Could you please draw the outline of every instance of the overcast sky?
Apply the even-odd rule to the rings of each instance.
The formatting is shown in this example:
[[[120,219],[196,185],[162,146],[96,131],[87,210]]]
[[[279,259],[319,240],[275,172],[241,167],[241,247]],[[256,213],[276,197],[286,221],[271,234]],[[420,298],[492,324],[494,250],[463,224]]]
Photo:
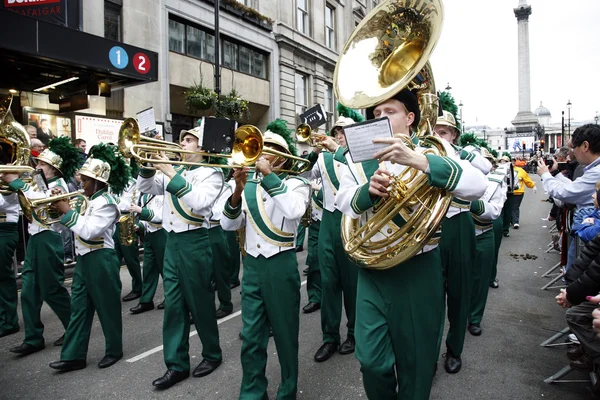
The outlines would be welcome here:
[[[518,111],[518,38],[517,21],[513,11],[519,4],[519,0],[444,0],[445,20],[442,34],[431,60],[438,90],[443,90],[449,82],[457,103],[463,100],[463,117],[467,125],[486,124],[492,127],[508,127]],[[552,112],[552,122],[560,122],[562,109],[567,119],[566,103],[571,100],[571,118],[575,120],[593,120],[596,111],[600,111],[599,75],[600,59],[600,0],[526,0],[532,7],[532,14],[529,19],[531,83],[531,111],[535,110],[541,102]]]

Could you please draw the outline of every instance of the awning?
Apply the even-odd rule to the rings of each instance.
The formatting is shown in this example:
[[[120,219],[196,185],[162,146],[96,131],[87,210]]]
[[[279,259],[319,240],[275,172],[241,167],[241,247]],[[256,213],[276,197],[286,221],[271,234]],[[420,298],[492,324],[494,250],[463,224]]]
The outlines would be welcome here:
[[[70,81],[42,91],[40,93],[54,93],[65,96],[83,92],[97,84],[104,83],[113,89],[131,86],[158,80],[158,53],[76,30],[31,18],[7,11],[0,11],[0,25],[5,34],[0,35],[0,88],[30,91],[71,79]]]

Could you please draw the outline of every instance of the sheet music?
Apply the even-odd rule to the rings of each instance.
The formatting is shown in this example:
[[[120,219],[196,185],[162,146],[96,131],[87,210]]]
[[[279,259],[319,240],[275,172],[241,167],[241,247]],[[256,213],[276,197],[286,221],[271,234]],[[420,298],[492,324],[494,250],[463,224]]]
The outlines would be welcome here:
[[[153,107],[148,108],[148,109],[141,111],[137,113],[137,118],[140,130],[140,133],[144,134],[148,132],[155,131],[156,129],[156,124],[155,115]]]
[[[354,162],[361,162],[373,159],[373,156],[382,149],[389,145],[383,144],[375,144],[371,141],[376,138],[392,138],[393,136],[390,123],[388,117],[367,121],[344,127],[344,131],[349,151]]]

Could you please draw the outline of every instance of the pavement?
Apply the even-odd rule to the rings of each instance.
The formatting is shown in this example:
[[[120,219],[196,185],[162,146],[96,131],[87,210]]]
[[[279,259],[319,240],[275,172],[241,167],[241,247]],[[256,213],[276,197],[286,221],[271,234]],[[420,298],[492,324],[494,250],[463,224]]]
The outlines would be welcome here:
[[[539,344],[565,327],[564,311],[555,304],[554,297],[559,290],[540,290],[549,279],[540,276],[560,260],[558,253],[544,253],[550,239],[549,227],[553,224],[544,220],[550,208],[537,177],[532,176],[540,189],[537,194],[527,189],[521,208],[521,229],[511,231],[510,237],[503,240],[499,260],[500,289],[491,289],[482,327],[483,335],[477,338],[467,334],[461,372],[451,376],[443,370],[443,357],[439,362],[439,370],[434,380],[431,399],[545,399],[578,400],[591,398],[585,383],[545,384],[543,380],[568,364],[564,347],[542,348]],[[59,359],[59,349],[51,344],[65,332],[54,314],[45,303],[42,310],[47,346],[43,351],[19,359],[7,350],[22,343],[24,330],[0,340],[0,399],[238,399],[241,380],[240,345],[238,335],[241,329],[240,292],[238,287],[233,292],[234,313],[219,322],[220,338],[225,362],[212,374],[203,378],[190,378],[165,391],[156,391],[150,383],[165,372],[162,349],[162,310],[155,310],[137,315],[130,314],[128,310],[138,302],[122,303],[124,358],[112,367],[101,370],[96,365],[104,354],[104,340],[97,317],[93,324],[86,369],[67,373],[56,372],[48,367],[49,363]],[[335,355],[325,363],[314,363],[313,357],[321,342],[319,311],[311,314],[300,314],[298,399],[315,400],[342,399],[365,399],[359,363],[353,355]],[[266,372],[269,382],[269,396],[274,400],[280,379],[276,348],[272,339],[268,349],[269,358]],[[193,369],[201,360],[201,345],[192,325],[190,344],[191,365]],[[123,296],[131,290],[131,282],[127,270],[122,268]],[[305,269],[306,251],[298,254],[299,270]],[[586,379],[585,373],[575,372],[568,379]],[[514,258],[511,254],[535,255],[537,259]],[[301,306],[307,303],[306,288],[303,284]],[[159,284],[155,305],[164,298]],[[70,280],[64,284],[70,289]]]

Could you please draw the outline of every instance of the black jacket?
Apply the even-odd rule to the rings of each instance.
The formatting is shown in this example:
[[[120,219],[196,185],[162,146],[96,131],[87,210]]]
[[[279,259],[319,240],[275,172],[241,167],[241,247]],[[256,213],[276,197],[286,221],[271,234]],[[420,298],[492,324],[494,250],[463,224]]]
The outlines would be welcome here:
[[[568,285],[567,290],[567,299],[572,305],[577,305],[585,301],[587,296],[596,296],[600,291],[600,234],[586,244],[582,250],[581,254],[576,260],[566,274],[565,279]]]

